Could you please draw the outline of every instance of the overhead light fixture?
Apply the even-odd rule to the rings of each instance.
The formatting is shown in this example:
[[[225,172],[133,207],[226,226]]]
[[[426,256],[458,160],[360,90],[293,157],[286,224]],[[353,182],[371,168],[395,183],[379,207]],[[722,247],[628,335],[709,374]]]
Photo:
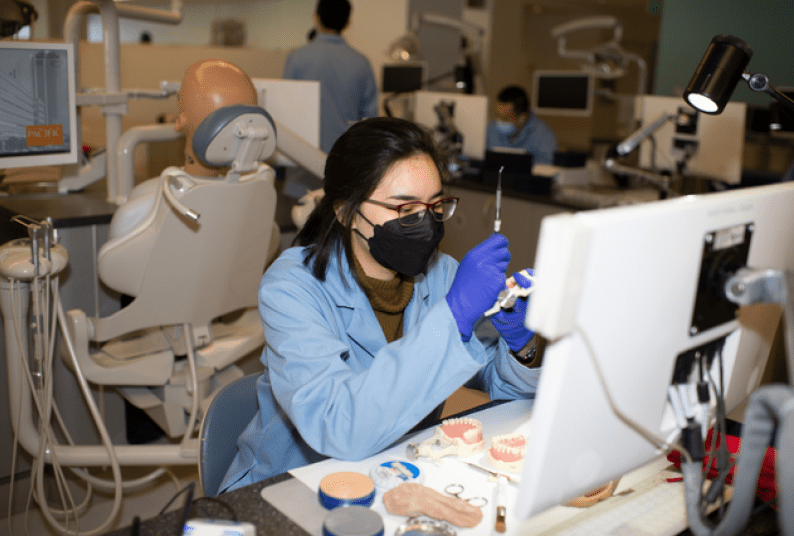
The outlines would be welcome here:
[[[760,73],[752,74],[744,71],[753,55],[752,49],[743,40],[724,33],[713,38],[684,93],[684,100],[697,110],[710,114],[718,114],[722,112],[730,99],[740,79],[744,79],[752,91],[766,93],[794,111],[794,102],[771,85],[767,76]]]
[[[422,25],[434,25],[454,29],[460,31],[463,37],[460,50],[461,58],[458,64],[452,72],[445,73],[434,79],[431,79],[428,83],[455,75],[456,87],[467,93],[472,93],[474,89],[474,74],[480,70],[482,45],[484,29],[474,24],[437,13],[429,12],[415,12],[412,16],[409,31],[391,42],[386,51],[387,56],[396,62],[409,62],[423,59],[420,48],[419,30]]]

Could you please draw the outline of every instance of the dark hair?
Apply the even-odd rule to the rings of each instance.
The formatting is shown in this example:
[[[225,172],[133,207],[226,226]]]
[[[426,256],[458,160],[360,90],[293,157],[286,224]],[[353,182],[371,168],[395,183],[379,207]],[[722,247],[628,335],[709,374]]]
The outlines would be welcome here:
[[[518,86],[512,85],[514,86],[508,86],[501,90],[497,98],[500,103],[509,103],[513,105],[513,109],[516,114],[528,113],[529,107],[529,99],[524,89]]]
[[[316,12],[323,26],[328,29],[340,32],[347,26],[352,8],[349,0],[318,0],[316,8]]]
[[[312,272],[321,281],[325,280],[331,254],[335,249],[339,257],[340,270],[342,266],[341,255],[343,249],[355,280],[360,283],[360,278],[353,259],[352,242],[352,222],[362,203],[370,197],[390,168],[397,162],[419,154],[426,154],[432,158],[443,180],[445,167],[431,132],[425,128],[407,120],[389,117],[375,117],[355,123],[335,142],[327,157],[325,168],[324,195],[295,239],[295,244],[308,247],[304,261],[307,267],[314,261]]]

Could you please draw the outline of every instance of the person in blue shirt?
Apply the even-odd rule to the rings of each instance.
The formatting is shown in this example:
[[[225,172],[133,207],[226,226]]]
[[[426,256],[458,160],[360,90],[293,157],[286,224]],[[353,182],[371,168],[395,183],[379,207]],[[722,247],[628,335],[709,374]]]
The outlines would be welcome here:
[[[321,118],[321,150],[327,153],[335,141],[352,123],[368,117],[378,116],[378,96],[376,83],[372,67],[365,56],[348,45],[341,34],[348,24],[352,7],[348,0],[318,0],[313,18],[317,34],[305,45],[292,51],[287,57],[283,72],[283,79],[302,80],[315,80],[320,82],[321,100],[320,106]]]
[[[533,332],[525,328],[526,300],[520,299],[513,308],[484,317],[506,285],[505,273],[510,257],[507,238],[495,233],[471,250],[460,262],[438,251],[445,220],[453,214],[458,199],[444,194],[441,176],[446,170],[430,131],[410,121],[380,116],[354,124],[339,138],[328,155],[325,171],[325,194],[296,238],[297,246],[284,251],[265,273],[257,297],[266,340],[262,358],[265,369],[257,384],[259,411],[238,440],[238,450],[220,490],[234,489],[327,457],[348,460],[362,460],[387,448],[412,429],[436,422],[444,401],[462,385],[486,391],[493,400],[533,399],[541,370],[525,358],[536,342]],[[529,287],[529,279],[516,277],[521,286]]]
[[[496,118],[487,125],[486,140],[487,148],[509,147],[522,149],[526,152],[533,154],[533,164],[553,164],[554,154],[558,147],[555,133],[545,122],[530,111],[530,103],[526,92],[520,86],[507,86],[498,94],[495,112]]]

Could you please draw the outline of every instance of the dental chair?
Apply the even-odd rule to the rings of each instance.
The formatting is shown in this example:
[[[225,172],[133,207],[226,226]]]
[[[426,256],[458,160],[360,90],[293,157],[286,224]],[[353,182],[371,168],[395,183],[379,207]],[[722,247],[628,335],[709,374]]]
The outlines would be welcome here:
[[[127,202],[120,206],[111,221],[109,241],[98,252],[98,273],[102,283],[133,300],[110,317],[89,317],[79,309],[67,313],[67,328],[74,347],[75,370],[93,384],[115,386],[130,403],[144,410],[171,437],[189,436],[213,396],[220,388],[245,374],[234,363],[263,345],[264,339],[256,307],[258,286],[265,268],[273,234],[276,200],[274,169],[263,163],[276,149],[275,123],[265,110],[256,106],[236,105],[217,109],[203,120],[193,137],[193,151],[205,165],[230,167],[223,177],[196,177],[174,167],[164,170],[160,177],[144,182],[133,190]]]

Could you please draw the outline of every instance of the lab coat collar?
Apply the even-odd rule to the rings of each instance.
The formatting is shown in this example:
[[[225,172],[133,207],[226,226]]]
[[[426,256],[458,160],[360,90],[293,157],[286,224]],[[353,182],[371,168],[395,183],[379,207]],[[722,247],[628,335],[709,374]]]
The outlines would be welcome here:
[[[340,274],[337,254],[333,253],[329,261],[328,270],[326,280],[334,291],[334,300],[341,316],[345,321],[345,328],[347,335],[373,357],[387,342],[381,329],[371,329],[379,325],[365,292],[355,281],[350,273],[350,267],[344,254],[342,254],[342,270]],[[430,289],[425,275],[418,275],[415,279],[413,295],[405,311],[404,325],[414,325],[416,321],[431,304],[428,304]],[[431,263],[431,270],[435,259]]]

